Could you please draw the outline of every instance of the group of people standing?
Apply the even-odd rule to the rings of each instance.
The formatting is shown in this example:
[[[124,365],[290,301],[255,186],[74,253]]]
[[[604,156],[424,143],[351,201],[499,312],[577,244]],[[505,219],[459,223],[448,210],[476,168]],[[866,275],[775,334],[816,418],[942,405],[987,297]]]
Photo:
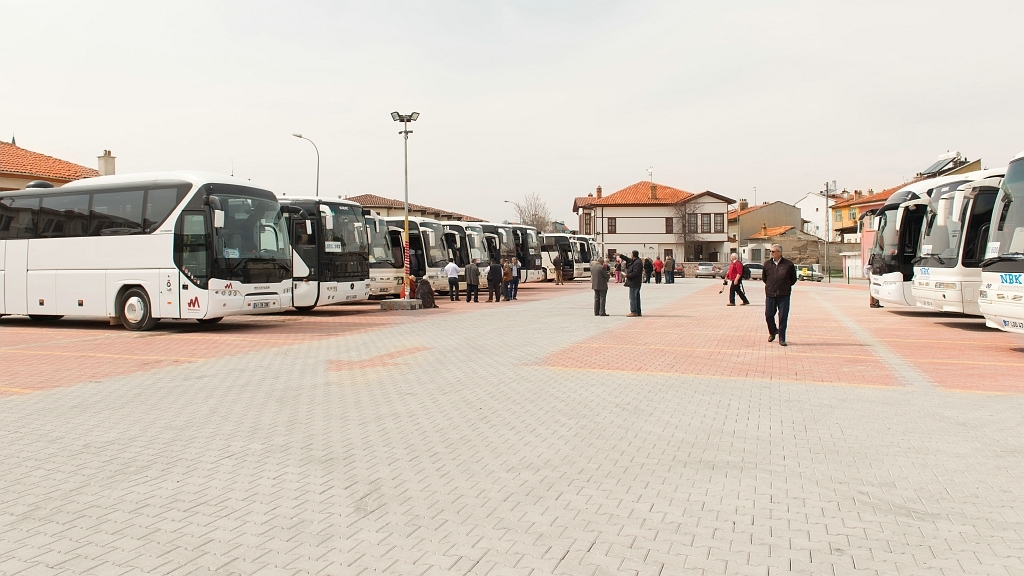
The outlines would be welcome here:
[[[643,275],[642,282],[650,284],[652,277],[657,284],[661,284],[663,275],[666,284],[674,283],[675,275],[675,262],[673,258],[669,256],[664,260],[657,256],[653,261],[649,258],[642,259],[642,267]],[[626,262],[633,260],[620,254],[616,259],[614,270],[615,283],[624,283],[626,278],[624,273],[625,271]]]
[[[500,302],[503,296],[506,301],[517,300],[518,288],[520,281],[520,266],[516,257],[503,259],[499,262],[493,261],[481,271],[479,259],[475,257],[465,268],[466,302],[479,302],[479,288],[481,275],[487,280],[488,296],[487,302]],[[460,284],[459,275],[462,271],[455,262],[449,262],[443,270],[448,279],[450,301],[460,301]]]
[[[620,254],[616,259],[614,270],[615,278],[617,283],[622,279],[629,292],[630,312],[627,317],[637,317],[641,316],[640,288],[644,279],[644,262],[639,256],[639,251],[633,250],[631,258]],[[606,258],[597,258],[591,264],[591,276],[592,288],[595,294],[594,310],[595,316],[609,316],[606,312],[606,306],[608,286],[612,271]]]

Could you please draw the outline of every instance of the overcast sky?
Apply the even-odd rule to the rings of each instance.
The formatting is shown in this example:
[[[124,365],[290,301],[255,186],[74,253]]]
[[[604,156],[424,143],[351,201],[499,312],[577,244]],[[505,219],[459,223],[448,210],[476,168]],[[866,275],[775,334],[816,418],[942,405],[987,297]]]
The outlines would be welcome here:
[[[1024,34],[1024,1],[882,1],[458,2],[58,2],[3,0],[0,9],[0,139],[16,135],[19,146],[93,167],[103,149],[113,150],[119,173],[184,168],[231,172],[277,192],[312,193],[316,176],[313,146],[290,135],[301,131],[321,149],[321,195],[402,195],[402,142],[390,111],[422,113],[410,139],[410,200],[494,220],[515,218],[504,201],[540,192],[557,219],[572,219],[571,200],[602,185],[607,194],[645,178],[651,165],[657,182],[691,191],[712,190],[733,198],[795,200],[835,179],[841,188],[878,190],[904,182],[949,149],[994,168],[1024,148]]]

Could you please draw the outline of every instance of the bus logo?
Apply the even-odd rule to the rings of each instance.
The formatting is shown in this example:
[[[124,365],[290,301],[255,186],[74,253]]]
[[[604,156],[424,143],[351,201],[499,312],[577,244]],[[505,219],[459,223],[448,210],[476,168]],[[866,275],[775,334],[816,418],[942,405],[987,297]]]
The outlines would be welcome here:
[[[198,297],[193,297],[188,301],[187,305],[189,310],[200,310],[200,302]]]
[[[926,276],[930,275],[930,268],[928,267],[923,267],[919,269],[919,273],[923,276]]]
[[[225,284],[224,289],[231,289],[233,288],[233,284],[229,282]]]
[[[1024,276],[1020,273],[1013,274],[1000,274],[1000,283],[1006,285],[1024,285],[1024,281],[1022,281],[1022,276]]]

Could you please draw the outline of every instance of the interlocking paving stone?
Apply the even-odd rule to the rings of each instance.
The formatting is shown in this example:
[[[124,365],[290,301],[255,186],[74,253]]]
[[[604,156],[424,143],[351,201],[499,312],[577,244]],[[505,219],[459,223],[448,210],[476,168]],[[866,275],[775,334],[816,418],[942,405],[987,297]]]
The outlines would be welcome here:
[[[357,330],[330,325],[342,316],[333,312],[307,321],[290,316],[239,320],[239,331],[219,330],[200,339],[171,331],[163,348],[94,328],[103,338],[47,345],[52,328],[0,322],[0,347],[10,347],[8,336],[42,351],[104,354],[113,338],[127,343],[133,355],[168,356],[203,349],[203,358],[103,371],[100,363],[58,388],[8,377],[1,386],[29,390],[0,400],[0,574],[590,574],[1023,574],[1024,383],[992,377],[1023,362],[1020,338],[1006,333],[976,331],[972,320],[866,307],[863,291],[827,285],[796,286],[788,349],[766,343],[759,283],[747,285],[754,305],[727,309],[713,282],[681,280],[676,286],[644,286],[644,318],[626,319],[626,290],[612,286],[608,318],[593,318],[591,294],[585,287],[546,288],[541,299],[426,312],[421,316],[362,316]],[[939,341],[963,333],[982,335],[963,344],[969,357]],[[48,371],[73,370],[75,357],[52,354]],[[218,337],[244,338],[214,352],[209,345]],[[977,379],[964,373],[988,358]],[[267,337],[266,350],[251,343]]]

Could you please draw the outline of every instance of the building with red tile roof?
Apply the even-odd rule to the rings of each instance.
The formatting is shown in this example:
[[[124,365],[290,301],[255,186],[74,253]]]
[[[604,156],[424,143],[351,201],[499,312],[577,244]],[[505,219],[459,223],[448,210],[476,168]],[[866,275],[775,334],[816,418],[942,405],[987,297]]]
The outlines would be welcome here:
[[[373,194],[363,194],[345,198],[358,203],[365,208],[371,209],[386,217],[404,216],[404,201],[396,200]],[[409,215],[415,217],[422,217],[445,221],[483,222],[484,220],[472,216],[417,204],[409,203]]]
[[[55,186],[60,186],[74,180],[100,176],[100,171],[23,148],[12,143],[0,142],[0,190],[22,190],[30,181],[41,180],[49,182]]]
[[[768,228],[769,227],[764,227],[758,232],[747,238],[752,240],[761,239],[769,240],[777,236],[783,235],[790,230],[796,229],[795,227],[790,225],[779,226]]]
[[[606,196],[600,187],[596,188],[595,193],[574,198],[573,209],[579,217],[579,232],[585,235],[593,235],[602,253],[629,253],[635,249],[647,258],[672,257],[678,261],[724,261],[728,253],[726,214],[733,200],[711,191],[695,193],[649,181],[639,181]]]

